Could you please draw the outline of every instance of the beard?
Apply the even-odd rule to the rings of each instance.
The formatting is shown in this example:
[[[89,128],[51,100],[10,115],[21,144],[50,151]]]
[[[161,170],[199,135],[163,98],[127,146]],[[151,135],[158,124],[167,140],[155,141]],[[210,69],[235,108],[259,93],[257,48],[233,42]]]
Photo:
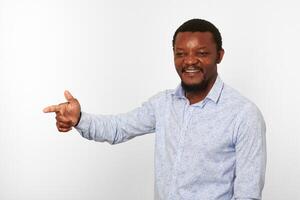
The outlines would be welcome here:
[[[184,91],[187,92],[196,92],[205,91],[208,86],[209,81],[205,80],[202,81],[202,82],[195,84],[193,84],[189,85],[185,83],[182,81],[181,80],[181,85]]]

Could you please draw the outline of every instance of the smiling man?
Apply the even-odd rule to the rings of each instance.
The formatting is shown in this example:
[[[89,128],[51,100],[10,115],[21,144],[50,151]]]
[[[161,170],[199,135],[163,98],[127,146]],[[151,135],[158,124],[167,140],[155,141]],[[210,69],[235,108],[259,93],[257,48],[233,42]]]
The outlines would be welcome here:
[[[210,32],[180,32],[181,29],[175,33],[174,44],[173,42],[175,64],[177,72],[181,79],[182,80],[181,85],[186,93],[186,96],[189,100],[191,104],[197,103],[205,97],[208,93],[212,87],[218,75],[217,70],[217,63],[220,63],[224,54],[224,50],[215,43],[213,34]]]
[[[45,108],[43,112],[56,112],[56,124],[59,131],[66,132],[75,127],[83,137],[97,141],[115,144],[120,143],[144,134],[155,132],[155,200],[261,200],[266,164],[266,154],[265,125],[264,120],[258,108],[254,104],[222,81],[217,72],[217,66],[221,61],[224,54],[221,35],[216,27],[208,21],[200,19],[192,19],[181,25],[176,31],[173,37],[173,45],[174,59],[176,70],[181,79],[181,84],[175,89],[161,92],[151,98],[140,107],[125,114],[111,116],[89,114],[81,111],[79,102],[66,90],[65,95],[67,102]]]

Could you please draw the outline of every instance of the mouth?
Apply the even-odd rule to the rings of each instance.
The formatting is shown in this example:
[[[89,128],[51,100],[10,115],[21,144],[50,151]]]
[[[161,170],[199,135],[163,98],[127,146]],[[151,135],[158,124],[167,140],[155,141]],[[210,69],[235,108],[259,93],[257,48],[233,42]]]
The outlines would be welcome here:
[[[182,71],[185,73],[196,73],[202,71],[199,69],[187,69]]]
[[[203,73],[203,70],[200,68],[196,67],[192,66],[194,67],[187,67],[182,70],[182,73],[192,73],[190,74],[195,73],[199,73],[199,72]]]

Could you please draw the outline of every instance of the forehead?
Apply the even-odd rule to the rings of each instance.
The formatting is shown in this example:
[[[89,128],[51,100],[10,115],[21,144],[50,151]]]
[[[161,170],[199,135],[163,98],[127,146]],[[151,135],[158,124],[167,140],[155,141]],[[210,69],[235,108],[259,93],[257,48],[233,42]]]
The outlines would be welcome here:
[[[213,36],[211,32],[179,32],[176,37],[175,42],[175,47],[176,47],[189,44],[190,43],[192,43],[198,45],[208,46],[212,45],[216,45]]]

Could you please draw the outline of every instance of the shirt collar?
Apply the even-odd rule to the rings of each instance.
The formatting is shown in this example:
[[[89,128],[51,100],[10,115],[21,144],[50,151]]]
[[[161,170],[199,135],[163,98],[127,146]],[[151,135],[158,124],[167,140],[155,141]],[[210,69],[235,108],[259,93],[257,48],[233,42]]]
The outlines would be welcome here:
[[[213,86],[204,100],[209,99],[213,101],[213,102],[217,104],[219,99],[222,92],[222,91],[224,84],[220,77],[218,75]],[[171,93],[178,98],[186,98],[185,95],[185,93],[181,85],[182,84],[179,84],[176,89]]]

